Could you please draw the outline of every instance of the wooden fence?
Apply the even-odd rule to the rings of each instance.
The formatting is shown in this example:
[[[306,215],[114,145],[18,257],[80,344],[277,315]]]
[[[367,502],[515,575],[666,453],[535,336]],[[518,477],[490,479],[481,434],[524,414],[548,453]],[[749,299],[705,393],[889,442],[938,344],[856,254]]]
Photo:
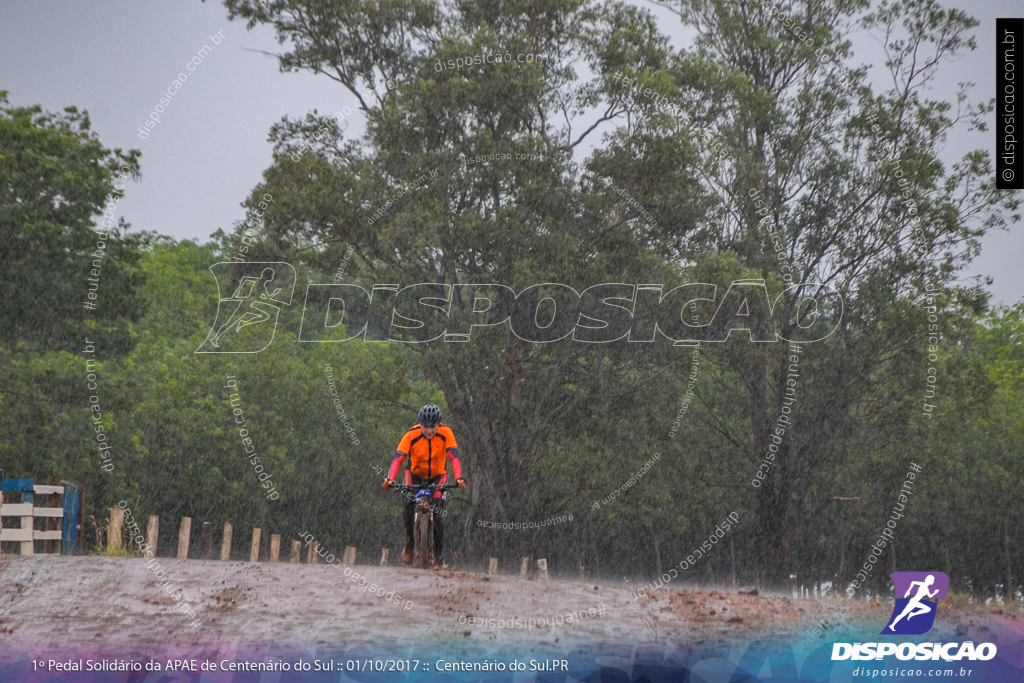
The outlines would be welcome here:
[[[36,542],[41,540],[44,546],[42,554],[81,554],[83,549],[80,539],[84,521],[84,488],[58,478],[50,476],[47,484],[36,484],[33,479],[4,479],[0,470],[0,553],[4,542],[19,544],[20,555],[34,555]],[[3,527],[4,518],[20,518],[20,527]],[[36,529],[36,518],[44,519],[45,530]],[[36,505],[36,496],[47,496],[43,505]]]
[[[531,555],[522,558],[519,577],[530,578],[534,575],[541,580],[549,579],[547,559],[542,558],[535,561]],[[191,542],[192,518],[183,516],[179,526],[176,559],[187,559]],[[123,529],[123,509],[110,507],[110,519],[107,537],[120,548]],[[234,528],[232,522],[224,522],[219,558],[222,562],[230,560]],[[201,559],[213,560],[213,525],[209,522],[203,522]],[[263,533],[262,528],[252,528],[249,561],[260,562]],[[146,543],[150,548],[156,548],[159,529],[159,516],[150,515],[147,522]],[[271,534],[268,562],[280,562],[281,534]],[[308,544],[306,564],[317,564],[320,557],[318,542],[313,541]],[[342,566],[352,566],[356,564],[357,549],[353,546],[347,546],[342,555]],[[299,563],[301,559],[301,541],[292,539],[288,563]],[[382,548],[379,566],[389,566],[389,548]],[[489,558],[488,574],[498,574],[498,558]]]
[[[108,547],[120,548],[122,544],[124,513],[122,508],[111,508],[107,531]],[[176,555],[177,559],[188,559],[192,538],[192,517],[183,517],[179,525]],[[213,523],[204,521],[201,530],[201,558],[205,560],[214,560]],[[233,523],[225,522],[222,529],[219,556],[219,561],[230,561],[232,542],[234,535]],[[146,527],[146,544],[153,549],[157,547],[160,521],[158,515],[149,515]],[[249,548],[249,562],[256,562],[260,561],[263,532],[262,528],[253,528]],[[282,538],[281,534],[270,534],[268,561],[273,562],[281,561],[280,555]],[[299,563],[301,558],[301,540],[291,540],[289,563]],[[316,564],[318,556],[316,543],[311,543],[307,562]],[[350,548],[353,558],[355,553],[355,548]]]
[[[4,543],[17,543],[22,555],[47,554],[83,554],[82,531],[84,527],[85,488],[56,477],[48,477],[47,484],[36,484],[33,479],[5,480],[0,469],[0,553]],[[117,550],[123,548],[124,510],[114,506],[110,511],[106,534],[108,549]],[[519,577],[548,579],[547,559],[528,556],[521,559]],[[188,559],[192,528],[192,517],[183,517],[179,525],[176,555],[178,559]],[[201,558],[212,561],[214,552],[213,523],[204,521],[201,530]],[[234,530],[232,522],[225,522],[222,529],[219,558],[222,562],[230,560]],[[262,528],[253,528],[250,538],[249,562],[260,562],[263,534]],[[146,530],[146,544],[156,552],[159,532],[159,516],[149,515]],[[269,562],[280,562],[282,535],[270,534],[269,552],[263,554]],[[342,555],[342,566],[356,565],[357,548],[349,545]],[[301,559],[301,541],[292,539],[288,563],[299,563]],[[318,542],[308,543],[306,563],[317,564],[320,557]],[[382,548],[379,566],[389,566],[389,548]],[[488,574],[498,574],[498,558],[489,558]],[[3,519],[20,518],[20,527],[3,527]],[[36,518],[45,519],[45,530],[36,528]],[[35,543],[44,542],[44,552],[36,554]],[[47,496],[44,505],[36,505],[36,496]],[[462,564],[461,553],[456,553],[456,564]]]

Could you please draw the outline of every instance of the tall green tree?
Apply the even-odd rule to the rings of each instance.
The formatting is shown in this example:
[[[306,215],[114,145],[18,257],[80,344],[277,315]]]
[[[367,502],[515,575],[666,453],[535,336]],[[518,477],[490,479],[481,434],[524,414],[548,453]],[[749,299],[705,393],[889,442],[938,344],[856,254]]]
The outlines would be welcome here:
[[[0,252],[5,256],[0,285],[5,293],[5,304],[0,310],[0,341],[12,346],[22,342],[41,349],[79,350],[88,332],[102,355],[123,353],[132,347],[131,322],[139,319],[148,306],[138,293],[143,274],[138,266],[143,235],[126,233],[127,226],[111,220],[127,180],[139,177],[139,150],[107,149],[90,129],[88,114],[70,106],[62,113],[43,112],[40,107],[7,107],[7,91],[0,91]],[[90,283],[96,284],[95,299],[89,299]]]
[[[921,309],[927,289],[939,289],[946,304],[939,316],[946,344],[962,342],[985,299],[979,292],[953,293],[960,270],[977,253],[980,235],[1015,219],[1020,194],[996,191],[988,152],[977,149],[949,168],[939,158],[944,138],[958,129],[983,129],[988,105],[970,105],[966,83],[954,103],[928,98],[927,91],[943,64],[976,46],[970,32],[978,23],[960,10],[946,9],[929,0],[877,4],[857,1],[811,0],[782,4],[717,0],[683,0],[667,4],[696,35],[693,47],[679,52],[663,68],[635,60],[627,72],[645,88],[676,84],[682,107],[728,149],[734,162],[707,169],[699,177],[716,200],[687,245],[696,255],[731,252],[745,271],[776,284],[824,283],[843,296],[843,325],[831,339],[809,346],[799,365],[798,402],[790,429],[757,493],[758,561],[770,583],[783,583],[793,568],[796,551],[822,554],[813,541],[846,484],[822,486],[821,474],[840,472],[863,451],[887,462],[894,454],[893,445],[911,443],[927,374],[926,313]],[[726,345],[717,356],[720,369],[728,374],[746,420],[729,426],[715,409],[704,415],[726,439],[727,458],[704,466],[720,482],[748,481],[769,450],[785,397],[791,362],[783,345]],[[846,36],[857,26],[883,39],[889,84],[869,84]],[[785,288],[775,314],[787,339],[803,317],[798,310],[807,287]],[[875,472],[890,492],[904,464],[876,462]],[[637,113],[636,137],[660,126],[650,107]],[[722,395],[708,398],[711,406],[735,407]]]
[[[708,346],[690,443],[673,443],[672,478],[684,471],[684,495],[742,508],[758,520],[757,532],[741,550],[771,584],[782,584],[799,564],[840,564],[859,554],[880,509],[891,499],[904,464],[895,457],[918,438],[928,361],[926,293],[941,299],[942,345],[969,344],[987,297],[979,290],[955,285],[985,231],[1017,219],[1018,194],[995,191],[988,153],[976,150],[948,168],[939,157],[944,137],[961,128],[981,128],[989,105],[970,105],[965,84],[955,103],[928,99],[926,92],[945,62],[974,47],[971,17],[928,0],[878,5],[846,0],[804,0],[776,10],[749,0],[683,0],[667,4],[697,36],[692,46],[674,53],[649,12],[615,2],[366,4],[227,0],[228,16],[274,27],[286,50],[279,56],[282,71],[307,70],[330,78],[354,95],[367,122],[366,136],[354,141],[318,113],[274,126],[275,162],[252,198],[270,192],[276,200],[265,227],[266,245],[324,269],[352,244],[361,260],[358,282],[443,283],[455,286],[449,328],[465,320],[467,283],[504,282],[518,291],[537,282],[562,282],[581,289],[604,282],[702,282],[765,281],[778,334],[792,339],[821,313],[844,316],[837,333],[804,349],[791,428],[779,445],[773,442],[794,365],[785,344],[752,344],[745,332]],[[476,479],[471,513],[492,519],[532,520],[580,502],[664,444],[664,419],[641,396],[679,395],[688,354],[667,344],[529,343],[513,333],[512,325],[476,331],[474,343],[412,346],[425,373],[442,388]],[[883,37],[891,84],[869,84],[845,36],[856,26]],[[979,365],[967,363],[960,378],[942,374],[948,387],[972,390],[964,405],[987,392]],[[444,68],[450,59],[499,54],[544,54],[545,60]],[[860,520],[841,541],[821,540],[826,523],[852,515]],[[759,489],[750,483],[772,445],[779,449]],[[841,295],[807,306],[822,284]],[[580,524],[596,548],[598,515]],[[849,498],[871,501],[860,513],[838,505]],[[849,480],[856,471],[872,473],[867,491]],[[655,538],[673,526],[668,515],[644,537]],[[693,312],[706,327],[716,307],[703,307]],[[473,158],[506,153],[512,160],[468,163]],[[715,324],[706,334],[718,342],[730,328]],[[545,163],[514,160],[517,154],[544,156]],[[522,550],[533,550],[537,536],[524,535]],[[494,543],[467,532],[466,543]]]
[[[542,5],[526,2],[445,7],[416,2],[376,6],[311,3],[226,3],[232,16],[273,25],[290,50],[281,56],[281,68],[326,74],[355,95],[369,126],[365,140],[345,142],[327,121],[328,136],[313,141],[314,151],[295,161],[292,156],[323,118],[283,123],[274,130],[278,154],[260,190],[276,197],[267,221],[267,239],[293,255],[323,266],[351,243],[364,263],[363,274],[376,282],[440,282],[456,288],[448,332],[467,319],[474,295],[457,287],[474,283],[503,283],[518,291],[538,283],[562,283],[579,290],[605,282],[652,282],[677,280],[676,266],[658,258],[650,244],[677,244],[694,220],[700,192],[685,167],[666,160],[646,175],[666,190],[664,200],[683,209],[663,225],[654,225],[582,174],[573,153],[598,133],[582,112],[598,102],[603,75],[579,83],[573,62],[600,63],[600,53],[609,51],[607,26],[637,25],[646,51],[663,55],[666,41],[655,36],[651,18],[617,5],[593,10],[573,1]],[[437,343],[412,346],[424,371],[442,390],[467,461],[473,487],[470,518],[535,521],[563,512],[582,499],[591,471],[614,457],[641,460],[652,444],[641,435],[625,453],[619,444],[596,441],[590,432],[615,413],[612,403],[648,385],[680,360],[677,353],[641,350],[638,345],[581,344],[570,339],[544,344],[525,342],[508,325],[475,331],[471,344]],[[438,70],[436,60],[482,53],[543,56],[535,61],[473,65],[465,70]],[[475,551],[496,541],[467,529],[466,544]],[[532,552],[537,535],[524,533],[510,544]],[[557,480],[547,476],[555,459],[572,463]],[[470,165],[474,157],[504,154],[509,158]],[[616,104],[600,118],[606,122],[625,109]],[[310,244],[340,245],[318,255]],[[516,161],[515,155],[530,155],[543,161]],[[396,425],[395,443],[407,424]]]
[[[44,112],[40,107],[10,107],[6,91],[0,91],[0,252],[3,258],[0,285],[5,293],[0,312],[0,466],[7,476],[41,477],[55,473],[100,488],[110,485],[110,475],[101,470],[90,417],[84,356],[97,363],[129,354],[135,342],[134,325],[150,306],[142,291],[145,279],[141,263],[150,235],[127,232],[128,225],[111,220],[126,183],[139,175],[139,152],[106,148],[91,129],[87,113],[70,106],[61,113]],[[117,399],[110,376],[102,376],[92,385],[103,388],[103,425],[110,428]]]

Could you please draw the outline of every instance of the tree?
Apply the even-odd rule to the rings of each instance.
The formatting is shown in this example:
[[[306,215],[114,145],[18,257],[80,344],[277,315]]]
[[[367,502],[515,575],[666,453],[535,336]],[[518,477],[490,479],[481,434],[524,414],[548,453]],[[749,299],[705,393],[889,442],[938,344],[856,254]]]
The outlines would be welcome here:
[[[936,288],[947,307],[939,314],[947,345],[970,343],[972,319],[987,305],[981,290],[957,289],[954,278],[974,254],[982,233],[1017,219],[1018,194],[995,191],[988,154],[978,150],[948,169],[938,159],[942,138],[958,126],[982,127],[988,106],[969,107],[964,85],[957,111],[922,94],[943,61],[972,46],[973,18],[925,0],[869,8],[861,2],[806,0],[778,12],[755,2],[697,0],[668,4],[698,36],[693,47],[673,55],[648,12],[614,3],[439,5],[408,1],[381,7],[296,1],[267,4],[227,0],[228,16],[273,26],[288,49],[280,57],[282,71],[306,70],[329,77],[354,94],[368,123],[366,138],[354,142],[317,113],[274,127],[275,161],[250,203],[267,191],[278,200],[265,225],[266,244],[323,269],[349,243],[360,254],[363,282],[438,282],[453,286],[449,328],[464,322],[475,296],[460,285],[497,281],[520,291],[534,283],[664,282],[666,292],[676,283],[764,280],[766,289],[754,335],[770,334],[764,315],[774,305],[775,332],[790,340],[805,326],[842,310],[843,324],[829,339],[807,346],[795,374],[786,344],[752,344],[743,332],[708,347],[692,432],[702,440],[679,446],[678,471],[689,494],[720,506],[741,505],[758,520],[756,563],[768,583],[781,584],[796,566],[842,557],[823,525],[852,514],[835,503],[852,484],[842,474],[869,468],[870,491],[857,491],[878,506],[891,496],[895,453],[912,441],[929,351],[917,341],[929,320],[920,303]],[[609,484],[608,472],[630,472],[625,461],[658,449],[666,421],[636,398],[679,392],[688,354],[665,344],[529,344],[512,332],[513,324],[476,331],[474,343],[413,345],[423,371],[442,388],[477,478],[473,512],[512,521],[556,511]],[[858,23],[885,36],[893,84],[877,94],[853,60],[845,30]],[[498,54],[544,53],[541,63],[482,63],[438,69],[452,58]],[[792,428],[778,444],[777,420],[795,383],[800,387]],[[711,322],[714,305],[692,310],[714,340],[733,327]],[[543,156],[544,164],[498,162],[503,153]],[[764,481],[753,476],[773,445],[778,451]],[[543,477],[567,462],[570,482]],[[839,295],[807,304],[823,284]],[[598,146],[583,160],[582,144]],[[594,76],[583,81],[580,63]]]
[[[967,33],[978,23],[959,10],[946,10],[930,0],[880,4],[873,12],[865,2],[807,0],[782,7],[746,1],[695,0],[667,3],[698,36],[693,49],[681,51],[663,71],[639,60],[627,71],[642,87],[675,82],[684,109],[724,145],[735,162],[705,168],[701,183],[717,200],[688,246],[693,253],[732,252],[741,266],[776,284],[824,283],[842,295],[844,323],[833,339],[811,346],[800,363],[800,402],[794,412],[795,427],[783,440],[758,492],[759,560],[771,583],[782,584],[793,567],[796,544],[815,537],[836,489],[820,486],[819,472],[841,472],[859,448],[882,455],[904,439],[912,405],[919,403],[926,351],[919,341],[928,322],[920,306],[928,288],[938,288],[950,306],[940,316],[947,344],[960,342],[971,327],[962,325],[985,306],[977,292],[954,296],[956,273],[977,253],[979,237],[987,230],[1004,226],[1019,204],[1019,194],[995,191],[989,154],[979,149],[947,170],[939,159],[941,141],[959,125],[983,129],[987,104],[972,108],[966,100],[970,84],[962,84],[955,114],[950,103],[926,99],[924,92],[944,61],[975,45]],[[744,395],[746,423],[730,430],[711,414],[733,446],[732,457],[708,468],[710,475],[741,480],[768,455],[787,389],[789,354],[780,346],[736,346],[722,348],[721,358]],[[865,68],[854,68],[846,31],[857,23],[884,37],[891,87],[878,94],[865,81]],[[779,314],[785,338],[795,329],[805,288],[783,289]],[[660,123],[647,106],[638,112],[637,138]],[[881,468],[887,478],[903,464]]]
[[[371,130],[363,145],[340,142],[338,130],[313,142],[314,151],[295,161],[292,155],[322,120],[316,117],[276,127],[277,154],[261,190],[276,197],[266,225],[268,241],[321,268],[337,251],[310,249],[311,244],[354,244],[364,264],[363,273],[378,282],[442,282],[456,290],[449,331],[468,320],[475,294],[459,287],[474,283],[505,283],[518,291],[537,283],[558,282],[577,289],[604,282],[667,281],[678,276],[652,253],[647,243],[673,241],[690,219],[678,216],[665,227],[652,226],[630,211],[626,202],[597,188],[585,193],[571,154],[595,129],[573,132],[574,121],[558,127],[557,117],[594,102],[594,86],[573,86],[572,58],[596,61],[602,27],[609,22],[629,23],[633,13],[624,9],[587,13],[572,1],[542,8],[526,2],[504,7],[474,6],[443,15],[434,5],[411,3],[368,17],[361,7],[297,3],[265,6],[247,2],[229,2],[230,15],[273,25],[295,48],[281,57],[282,70],[305,69],[329,75],[356,95]],[[641,353],[637,347],[574,343],[571,338],[548,344],[526,343],[508,325],[475,331],[472,343],[412,345],[425,372],[442,389],[475,482],[471,514],[498,520],[534,521],[563,511],[583,495],[589,468],[614,449],[593,451],[583,433],[604,420],[613,401],[648,385],[676,362],[671,353]],[[475,65],[470,72],[438,72],[434,62],[468,52],[543,54],[543,61]],[[537,476],[553,453],[578,465],[564,483]],[[695,188],[680,168],[675,200],[685,205]],[[507,154],[509,160],[467,166],[473,157]],[[531,17],[523,23],[505,20],[511,10]],[[529,553],[534,538],[525,534],[522,549]],[[468,543],[492,543],[469,534]],[[514,161],[517,154],[542,161]]]
[[[139,151],[107,150],[91,130],[88,114],[69,106],[61,115],[42,111],[40,107],[8,107],[6,91],[0,91],[0,250],[5,256],[0,280],[6,299],[0,313],[0,341],[12,346],[22,341],[34,348],[79,351],[89,335],[102,356],[127,352],[132,344],[131,322],[139,319],[147,307],[139,295],[143,272],[138,267],[144,235],[126,233],[128,225],[111,221],[117,201],[123,194],[126,180],[139,177]],[[95,298],[89,299],[93,284]]]

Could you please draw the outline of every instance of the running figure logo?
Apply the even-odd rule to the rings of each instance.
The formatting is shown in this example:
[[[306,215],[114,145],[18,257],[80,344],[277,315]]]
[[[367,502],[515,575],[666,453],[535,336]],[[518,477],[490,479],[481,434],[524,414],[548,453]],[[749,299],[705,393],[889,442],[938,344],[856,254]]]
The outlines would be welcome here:
[[[896,572],[889,575],[894,583],[896,598],[892,618],[881,634],[921,635],[933,627],[938,602],[946,599],[949,582],[948,576],[941,572]]]
[[[219,300],[216,318],[206,339],[195,352],[200,353],[257,353],[268,347],[274,338],[281,305],[291,305],[295,281],[295,270],[289,263],[255,263],[221,262],[210,267],[218,283]]]

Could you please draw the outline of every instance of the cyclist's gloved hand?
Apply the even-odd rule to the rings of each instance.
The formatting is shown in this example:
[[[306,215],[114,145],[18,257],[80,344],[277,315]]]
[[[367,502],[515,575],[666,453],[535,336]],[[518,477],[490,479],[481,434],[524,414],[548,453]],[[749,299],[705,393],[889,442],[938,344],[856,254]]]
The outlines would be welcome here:
[[[460,488],[465,488],[468,486],[463,478],[460,478],[456,480],[456,485]]]
[[[382,488],[387,489],[394,485],[395,484],[395,480],[387,478],[385,478],[382,484]]]

